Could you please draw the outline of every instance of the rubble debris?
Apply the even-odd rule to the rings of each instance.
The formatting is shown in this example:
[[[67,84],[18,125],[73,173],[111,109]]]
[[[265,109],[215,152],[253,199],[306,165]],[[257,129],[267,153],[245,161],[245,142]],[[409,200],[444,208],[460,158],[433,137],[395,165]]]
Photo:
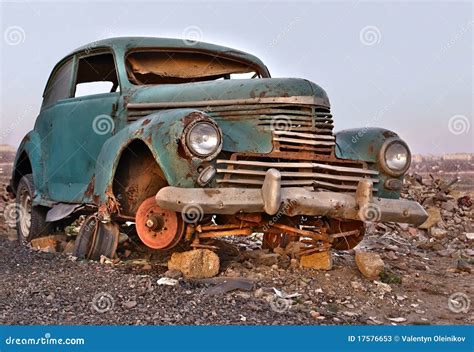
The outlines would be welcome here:
[[[367,278],[371,280],[377,279],[384,270],[384,263],[382,259],[379,254],[370,252],[360,251],[356,251],[355,257],[355,261],[358,268],[361,273]]]
[[[66,238],[64,235],[48,235],[50,236],[46,236],[34,239],[31,242],[31,247],[38,250],[51,253],[55,253],[59,251],[60,245],[61,242],[65,242]]]
[[[429,229],[437,224],[438,224],[438,222],[442,221],[441,214],[439,209],[434,207],[430,207],[426,209],[426,210],[428,214],[428,218],[427,219],[424,223],[419,226],[420,229]]]
[[[206,249],[196,249],[191,251],[181,252],[174,252],[168,262],[168,269],[175,269],[181,271],[185,278],[208,278],[218,275],[220,264],[219,257],[213,251]]]
[[[176,286],[174,285],[178,284],[178,280],[166,277],[163,277],[157,280],[157,284],[159,285]]]
[[[252,291],[254,287],[255,283],[253,280],[245,278],[239,277],[229,277],[219,276],[221,277],[205,278],[192,280],[193,283],[210,285],[214,285],[207,289],[205,293],[208,295],[214,295],[223,294],[235,290]]]
[[[331,270],[333,265],[333,261],[332,259],[331,252],[327,251],[317,252],[310,255],[302,256],[300,260],[300,266],[304,268],[308,268],[320,270]]]

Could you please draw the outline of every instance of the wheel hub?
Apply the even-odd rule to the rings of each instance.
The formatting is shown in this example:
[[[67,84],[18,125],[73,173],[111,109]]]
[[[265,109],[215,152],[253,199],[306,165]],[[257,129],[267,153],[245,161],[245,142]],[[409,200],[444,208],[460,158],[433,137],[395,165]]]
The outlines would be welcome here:
[[[154,196],[145,200],[138,209],[135,219],[137,233],[144,244],[153,249],[167,249],[176,245],[182,237],[184,233],[184,225],[181,216],[176,212],[161,208],[157,205]]]

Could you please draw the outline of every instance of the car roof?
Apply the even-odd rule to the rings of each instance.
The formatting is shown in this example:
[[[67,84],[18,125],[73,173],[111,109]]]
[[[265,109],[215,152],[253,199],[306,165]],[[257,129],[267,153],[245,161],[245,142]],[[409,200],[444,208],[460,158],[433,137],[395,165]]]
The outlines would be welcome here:
[[[69,56],[80,52],[93,50],[95,48],[109,47],[115,50],[126,51],[138,48],[150,48],[173,49],[183,49],[213,52],[227,56],[231,56],[251,62],[266,69],[266,67],[262,61],[257,57],[251,54],[242,51],[227,47],[204,42],[187,40],[174,38],[142,37],[116,37],[95,41],[78,48],[68,55]]]

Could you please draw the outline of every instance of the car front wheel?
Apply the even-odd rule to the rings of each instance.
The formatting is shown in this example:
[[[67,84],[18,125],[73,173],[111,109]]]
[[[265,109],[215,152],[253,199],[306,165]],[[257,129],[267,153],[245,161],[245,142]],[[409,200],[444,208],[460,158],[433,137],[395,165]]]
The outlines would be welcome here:
[[[51,233],[52,228],[52,224],[46,222],[46,215],[49,208],[31,205],[35,190],[32,174],[29,174],[22,177],[18,185],[16,199],[16,224],[18,239],[21,243],[28,243],[33,239]]]

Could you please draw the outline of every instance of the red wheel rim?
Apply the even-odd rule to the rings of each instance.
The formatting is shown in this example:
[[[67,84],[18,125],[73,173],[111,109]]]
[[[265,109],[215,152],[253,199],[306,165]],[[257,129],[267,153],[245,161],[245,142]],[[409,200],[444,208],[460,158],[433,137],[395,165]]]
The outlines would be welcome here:
[[[165,249],[173,247],[179,242],[183,235],[184,231],[183,221],[180,215],[176,212],[164,209],[158,206],[154,197],[152,197],[145,200],[138,209],[135,218],[137,233],[144,244],[153,249]]]

